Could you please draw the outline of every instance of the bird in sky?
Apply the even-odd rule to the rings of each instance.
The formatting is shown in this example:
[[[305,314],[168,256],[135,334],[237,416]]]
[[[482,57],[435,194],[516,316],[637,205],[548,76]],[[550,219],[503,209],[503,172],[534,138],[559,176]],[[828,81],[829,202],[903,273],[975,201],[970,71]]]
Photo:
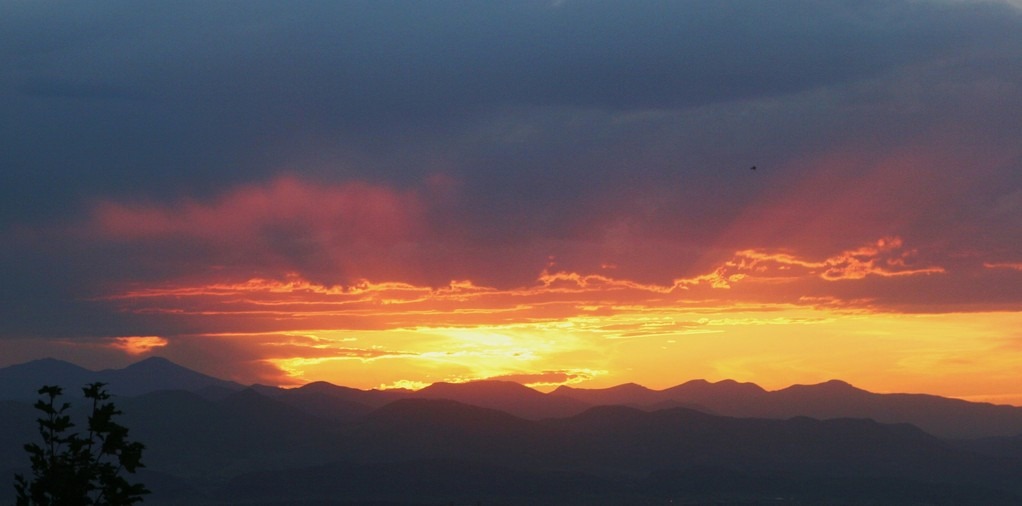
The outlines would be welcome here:
[[[756,170],[757,168],[757,166],[753,165],[755,166],[750,167],[750,170]]]

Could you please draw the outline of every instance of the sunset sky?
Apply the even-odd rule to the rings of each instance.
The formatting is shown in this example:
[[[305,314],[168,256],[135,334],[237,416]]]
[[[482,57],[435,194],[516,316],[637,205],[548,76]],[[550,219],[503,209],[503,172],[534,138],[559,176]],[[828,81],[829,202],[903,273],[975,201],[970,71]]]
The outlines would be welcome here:
[[[457,2],[453,1],[124,2],[0,2],[0,367],[50,356],[98,370],[161,355],[197,371],[246,383],[293,385],[319,380],[360,388],[419,387],[438,381],[506,378],[546,390],[561,384],[594,388],[632,382],[659,389],[694,379],[751,381],[770,389],[837,378],[876,392],[920,392],[1022,406],[1022,6],[1012,2],[959,0],[577,1]]]

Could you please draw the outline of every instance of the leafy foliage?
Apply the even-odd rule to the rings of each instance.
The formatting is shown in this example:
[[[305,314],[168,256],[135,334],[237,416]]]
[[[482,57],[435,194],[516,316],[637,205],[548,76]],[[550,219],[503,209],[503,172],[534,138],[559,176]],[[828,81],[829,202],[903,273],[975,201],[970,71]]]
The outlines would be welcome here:
[[[128,429],[114,421],[114,417],[121,413],[110,400],[103,383],[92,383],[83,388],[85,399],[91,403],[91,412],[88,418],[87,433],[83,435],[70,430],[75,427],[68,413],[71,404],[57,401],[63,390],[58,386],[44,386],[38,392],[42,397],[34,406],[44,414],[36,420],[43,444],[29,443],[23,446],[30,456],[33,474],[31,482],[20,474],[15,477],[15,488],[17,492],[17,506],[70,506],[93,505],[116,506],[131,505],[142,501],[142,496],[150,492],[140,483],[130,483],[122,476],[122,472],[132,473],[144,466],[141,461],[144,444],[128,441]]]

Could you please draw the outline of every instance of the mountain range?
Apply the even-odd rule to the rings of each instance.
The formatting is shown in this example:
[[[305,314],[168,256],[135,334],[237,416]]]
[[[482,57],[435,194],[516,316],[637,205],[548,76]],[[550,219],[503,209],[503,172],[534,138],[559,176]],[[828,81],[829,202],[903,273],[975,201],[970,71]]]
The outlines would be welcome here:
[[[0,369],[0,472],[26,472],[27,458],[21,445],[36,438],[32,402],[22,393],[44,384],[62,383],[68,391],[90,381],[107,381],[132,439],[144,442],[146,467],[138,477],[153,491],[146,504],[669,504],[754,504],[781,502],[795,504],[1022,504],[1022,408],[976,403],[919,394],[873,394],[839,381],[768,391],[750,383],[692,381],[661,391],[630,384],[606,389],[559,388],[547,394],[510,382],[439,383],[421,390],[360,390],[318,382],[289,390],[257,385],[248,387],[197,373],[163,359],[151,358],[123,369],[92,372],[61,361],[46,360]]]
[[[176,364],[162,357],[151,357],[122,368],[93,371],[68,362],[50,358],[37,360],[0,369],[0,399],[17,400],[33,400],[38,397],[37,390],[44,385],[57,385],[64,388],[65,394],[74,395],[78,388],[90,383],[99,382],[107,384],[107,389],[111,394],[121,396],[134,396],[161,390],[176,390],[199,391],[206,389],[213,391],[220,390],[232,391],[245,388],[240,384],[203,374]]]

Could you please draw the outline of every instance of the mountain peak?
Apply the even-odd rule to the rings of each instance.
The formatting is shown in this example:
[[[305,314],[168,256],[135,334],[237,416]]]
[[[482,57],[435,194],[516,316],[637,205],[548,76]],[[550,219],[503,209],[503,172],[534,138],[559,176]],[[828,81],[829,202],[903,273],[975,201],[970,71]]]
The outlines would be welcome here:
[[[823,386],[829,388],[857,389],[849,383],[842,380],[836,379],[831,379],[821,383],[817,386]]]
[[[161,390],[184,390],[193,391],[212,386],[217,386],[235,390],[241,389],[241,385],[233,382],[216,378],[180,365],[162,357],[150,357],[121,369],[101,371],[102,380],[111,383],[111,391],[117,392],[123,395],[138,395],[145,392]]]
[[[642,385],[633,382],[629,382],[612,387],[608,390],[612,390],[624,392],[631,392],[650,391],[650,389]]]
[[[571,415],[579,412],[587,406],[575,400],[562,397],[552,397],[515,382],[499,380],[482,380],[463,383],[436,383],[416,392],[414,396],[423,399],[448,399],[471,405],[506,411],[525,418],[536,419]]]
[[[51,357],[48,357],[19,364],[11,365],[3,370],[8,371],[41,370],[59,370],[82,371],[87,371],[89,370],[72,363]]]
[[[462,383],[437,382],[418,391],[419,395],[425,397],[434,397],[440,395],[457,394],[474,395],[543,395],[537,391],[516,382],[497,380],[478,380]]]
[[[766,393],[764,389],[755,383],[743,382],[727,379],[716,382],[711,382],[704,379],[696,379],[668,389],[664,392],[698,392],[708,394],[719,395],[723,394],[730,395],[734,394],[755,395]]]
[[[561,395],[568,394],[572,392],[580,390],[580,389],[566,385],[560,385],[550,392],[551,395]]]
[[[80,387],[94,381],[89,379],[97,373],[71,363],[53,358],[45,358],[0,369],[0,399],[12,399],[27,400],[37,398],[39,388],[45,385],[56,385],[62,387],[66,395],[74,395],[81,392]]]
[[[313,381],[297,387],[299,389],[306,389],[313,390],[328,389],[338,387],[338,385],[325,381]]]
[[[812,391],[827,394],[867,393],[867,391],[858,388],[845,381],[836,379],[832,379],[827,381],[815,384],[805,385],[799,384],[793,385],[778,391],[781,392]]]
[[[134,365],[146,363],[151,364],[169,364],[176,365],[170,360],[164,357],[160,356],[150,356],[135,363]]]
[[[51,358],[37,360],[0,369],[0,399],[26,399],[35,397],[37,389],[43,385],[58,385],[64,388],[66,393],[78,392],[82,386],[96,382],[105,383],[110,394],[120,396],[134,396],[161,390],[178,390],[195,391],[213,386],[234,390],[240,389],[241,385],[209,376],[179,365],[163,357],[150,357],[120,369],[89,370],[68,362]]]
[[[126,370],[190,370],[164,357],[156,356],[152,356],[130,364],[130,365],[120,370],[128,371]]]

